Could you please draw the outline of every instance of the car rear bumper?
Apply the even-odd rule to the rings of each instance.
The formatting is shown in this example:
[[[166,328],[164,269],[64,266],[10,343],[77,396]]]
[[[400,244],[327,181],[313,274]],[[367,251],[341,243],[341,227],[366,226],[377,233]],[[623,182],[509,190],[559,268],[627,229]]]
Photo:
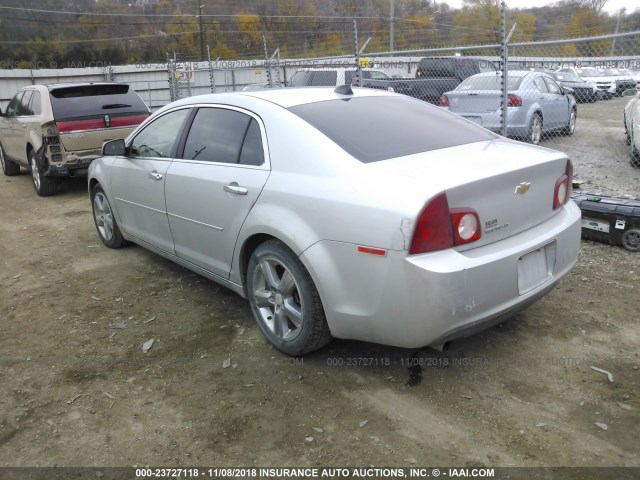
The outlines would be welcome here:
[[[576,262],[580,243],[580,209],[570,201],[557,215],[536,227],[491,244],[462,252],[451,249],[426,254],[409,256],[406,251],[390,251],[383,257],[358,253],[355,245],[328,241],[319,242],[304,252],[301,258],[311,273],[320,293],[331,332],[334,337],[361,340],[409,348],[435,345],[479,331],[514,315],[547,294],[569,272]]]

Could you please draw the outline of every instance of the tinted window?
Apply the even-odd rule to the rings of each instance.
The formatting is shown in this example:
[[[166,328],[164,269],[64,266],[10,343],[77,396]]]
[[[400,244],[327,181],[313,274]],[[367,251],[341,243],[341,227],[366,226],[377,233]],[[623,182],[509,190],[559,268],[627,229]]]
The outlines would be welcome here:
[[[219,108],[202,108],[197,112],[187,138],[182,159],[227,163],[238,163],[240,159],[241,149],[252,118],[245,114],[236,111]],[[246,155],[251,156],[248,150]]]
[[[33,90],[26,90],[21,100],[20,105],[18,109],[18,115],[22,115],[27,116],[32,115],[30,108],[30,102],[32,98],[33,94]]]
[[[21,91],[11,100],[7,107],[6,111],[6,115],[9,116],[14,116],[18,115],[18,111],[20,104],[20,102],[24,94],[25,93]]]
[[[398,96],[353,98],[349,100],[333,100],[290,107],[291,111],[323,133],[351,155],[362,162],[366,163],[497,138],[497,136],[439,108],[411,98]]]
[[[240,164],[259,166],[264,163],[264,155],[261,134],[259,126],[256,120],[252,118],[246,133],[240,157]]]
[[[498,74],[494,75],[488,75],[468,77],[455,89],[464,91],[469,90],[502,90],[502,76]],[[508,88],[510,90],[517,90],[524,78],[520,76],[507,76]]]
[[[36,91],[34,91],[33,96],[31,102],[30,110],[31,110],[33,115],[40,115],[41,113],[41,96],[40,92]]]
[[[148,112],[147,107],[137,94],[127,85],[119,84],[95,84],[56,88],[50,91],[51,102],[54,115],[57,121],[67,120],[72,118],[108,115],[144,113]]]
[[[177,140],[181,134],[184,121],[191,109],[181,109],[166,114],[157,118],[137,134],[130,146],[130,156],[139,157],[145,157],[168,158],[173,156]]]

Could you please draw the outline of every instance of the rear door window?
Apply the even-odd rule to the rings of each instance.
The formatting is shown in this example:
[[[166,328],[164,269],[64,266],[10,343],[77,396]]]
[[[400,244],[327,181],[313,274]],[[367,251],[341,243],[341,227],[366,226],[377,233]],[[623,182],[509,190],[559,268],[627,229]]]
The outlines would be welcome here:
[[[188,160],[236,164],[259,165],[263,163],[263,156],[260,129],[255,119],[244,113],[234,110],[222,108],[201,108],[197,113],[190,128],[186,141],[182,158]]]
[[[33,94],[33,90],[26,90],[20,102],[18,110],[18,115],[23,116],[27,116],[34,115],[30,108],[30,104]]]

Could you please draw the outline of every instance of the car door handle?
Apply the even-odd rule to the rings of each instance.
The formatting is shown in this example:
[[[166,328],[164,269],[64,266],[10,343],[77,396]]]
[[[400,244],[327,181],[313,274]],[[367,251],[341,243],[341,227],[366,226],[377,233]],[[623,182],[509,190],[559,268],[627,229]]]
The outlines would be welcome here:
[[[163,176],[163,175],[154,170],[148,174],[148,177],[155,180],[162,180]]]
[[[224,190],[228,192],[237,194],[241,195],[245,195],[249,192],[246,188],[239,186],[237,182],[232,182],[229,184],[223,186]]]

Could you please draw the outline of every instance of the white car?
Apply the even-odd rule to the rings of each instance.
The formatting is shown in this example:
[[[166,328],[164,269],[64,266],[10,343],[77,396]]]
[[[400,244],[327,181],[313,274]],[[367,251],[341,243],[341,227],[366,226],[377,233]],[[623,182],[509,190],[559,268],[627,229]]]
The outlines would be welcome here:
[[[560,73],[566,73],[571,72],[577,75],[585,81],[594,83],[601,92],[602,90],[605,99],[609,99],[616,95],[618,87],[617,84],[617,78],[613,76],[606,76],[602,70],[592,67],[578,68],[567,67],[556,70]]]
[[[622,95],[630,98],[625,107],[624,112],[624,122],[625,134],[627,143],[630,147],[631,163],[636,167],[640,167],[640,92],[636,89],[628,89]]]
[[[103,157],[90,164],[89,189],[97,231],[104,245],[115,249],[130,240],[226,286],[248,299],[257,324],[267,339],[280,351],[297,356],[321,347],[335,337],[406,347],[436,346],[503,321],[547,294],[575,265],[580,244],[581,214],[571,198],[572,164],[564,153],[508,140],[426,102],[385,91],[345,86],[335,88],[282,89],[189,97],[162,108],[125,139],[104,143]]]

